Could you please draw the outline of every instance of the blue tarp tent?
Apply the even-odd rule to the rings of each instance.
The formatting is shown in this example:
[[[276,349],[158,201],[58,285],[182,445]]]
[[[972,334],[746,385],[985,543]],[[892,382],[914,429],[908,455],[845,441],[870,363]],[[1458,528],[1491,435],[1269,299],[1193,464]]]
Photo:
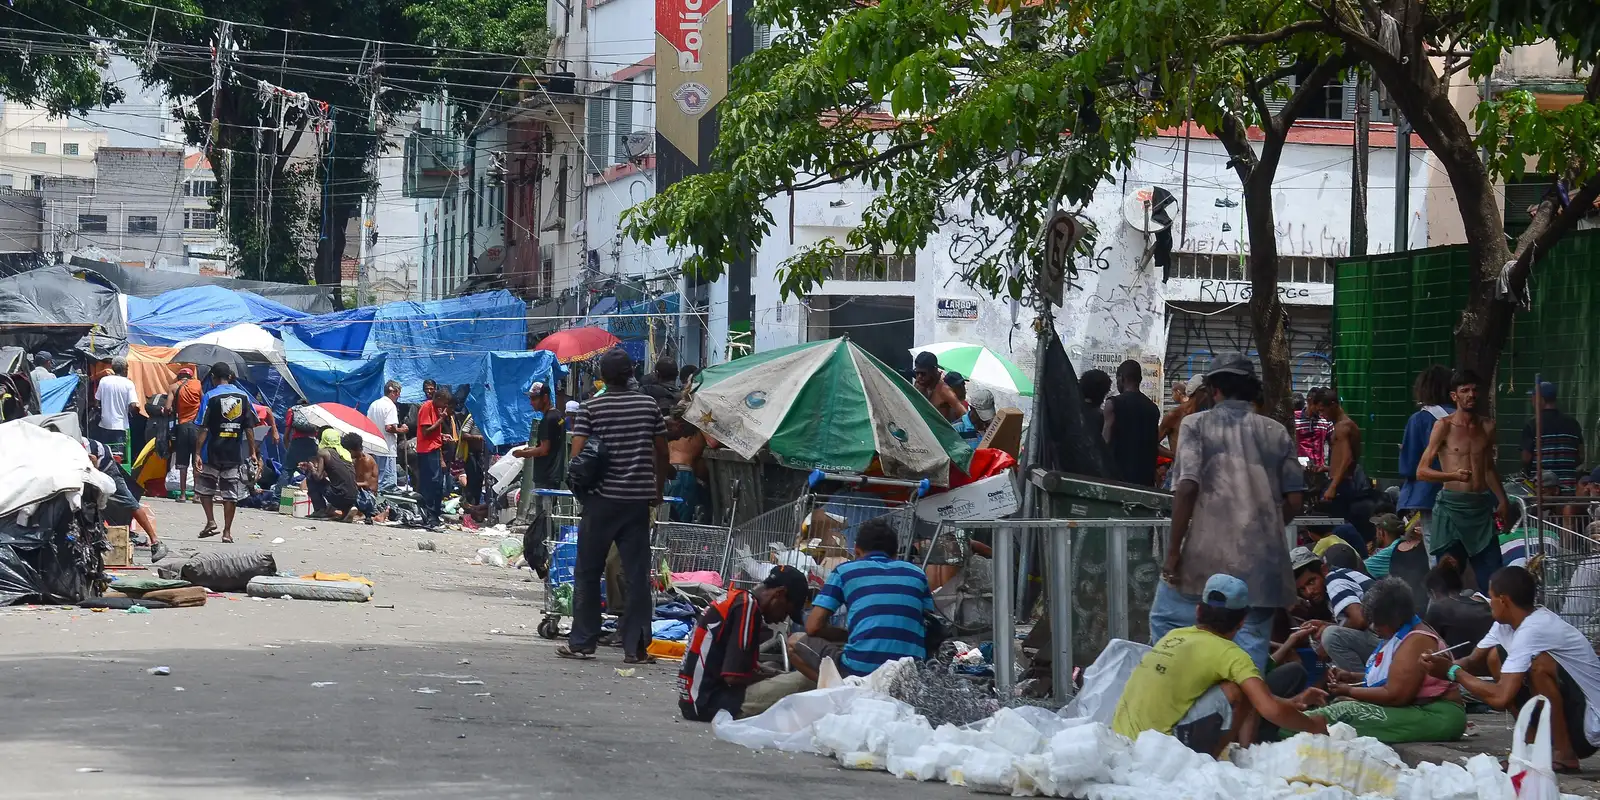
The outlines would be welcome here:
[[[468,410],[489,442],[496,447],[528,441],[534,415],[526,394],[529,387],[536,380],[549,382],[557,365],[553,354],[546,351],[488,353],[484,379],[474,384],[466,402]]]
[[[79,383],[79,376],[75,374],[62,377],[58,377],[43,381],[35,388],[39,395],[40,412],[45,415],[54,414],[63,412],[72,400]]]
[[[301,320],[292,326],[299,338],[306,346],[336,358],[355,359],[362,357],[379,307],[369,306],[351,310],[320,315]]]
[[[655,300],[644,300],[620,303],[613,313],[619,315],[603,319],[608,331],[622,340],[648,340],[654,322],[654,329],[660,331],[671,330],[676,324],[675,316],[679,310],[679,299],[677,293],[672,293]],[[670,317],[645,315],[675,315]]]
[[[367,358],[345,359],[327,355],[308,346],[291,330],[286,330],[283,335],[285,354],[291,372],[310,403],[335,402],[363,411],[381,395],[388,358],[382,354]]]
[[[255,323],[269,328],[273,327],[270,323],[303,319],[310,315],[248,292],[235,292],[216,286],[197,286],[164,293],[148,300],[130,296],[126,298],[130,343],[153,345],[172,345],[222,330],[241,323]]]
[[[491,352],[519,352],[525,350],[527,333],[526,304],[506,290],[426,302],[395,302],[377,307],[363,353],[367,359],[387,354],[384,376],[402,383],[401,402],[419,402],[422,398],[422,381],[430,378],[442,385],[479,384],[484,380],[486,355]]]

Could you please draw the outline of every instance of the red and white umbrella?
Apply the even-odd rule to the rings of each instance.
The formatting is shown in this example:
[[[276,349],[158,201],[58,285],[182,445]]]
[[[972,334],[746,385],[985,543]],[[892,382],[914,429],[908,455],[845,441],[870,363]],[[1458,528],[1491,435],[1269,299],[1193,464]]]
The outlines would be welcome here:
[[[350,407],[336,403],[321,403],[313,405],[295,408],[295,414],[302,415],[320,429],[325,426],[334,428],[343,434],[354,433],[362,437],[364,451],[370,455],[391,455],[383,433],[373,422],[360,412]]]
[[[566,364],[590,359],[605,352],[619,343],[619,339],[603,328],[595,327],[583,327],[559,331],[546,337],[534,349],[554,352],[559,363]]]

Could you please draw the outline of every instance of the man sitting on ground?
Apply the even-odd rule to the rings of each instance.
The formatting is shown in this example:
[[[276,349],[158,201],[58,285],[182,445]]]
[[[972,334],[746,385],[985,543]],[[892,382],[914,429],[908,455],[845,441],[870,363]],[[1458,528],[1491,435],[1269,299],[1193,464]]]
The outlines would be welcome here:
[[[1334,665],[1350,673],[1363,670],[1368,657],[1379,644],[1379,638],[1370,631],[1361,602],[1362,596],[1373,581],[1369,576],[1354,570],[1329,566],[1308,549],[1300,547],[1291,552],[1291,562],[1299,596],[1315,607],[1325,606],[1334,622],[1309,620],[1303,624],[1312,630],[1316,640]]]
[[[1448,654],[1426,656],[1429,673],[1459,684],[1485,703],[1498,710],[1517,711],[1536,694],[1550,699],[1554,771],[1565,774],[1579,772],[1579,760],[1594,755],[1600,742],[1600,659],[1584,634],[1550,610],[1535,605],[1537,583],[1525,568],[1512,566],[1497,570],[1488,582],[1490,606],[1496,623],[1470,656],[1453,662]],[[1493,678],[1493,682],[1474,677],[1481,674]]]
[[[345,519],[354,505],[357,491],[354,467],[344,456],[349,452],[345,447],[345,443],[332,428],[324,428],[321,447],[313,459],[299,464],[299,468],[307,477],[307,491],[312,502],[314,518]]]
[[[791,661],[797,670],[814,682],[823,659],[832,658],[842,676],[869,674],[886,662],[908,657],[920,660],[927,658],[924,614],[935,611],[926,575],[919,566],[890,557],[899,550],[898,534],[883,517],[877,517],[863,522],[855,532],[855,560],[837,566],[815,599],[803,633],[790,637]],[[830,625],[830,617],[847,606],[846,630]]]
[[[364,515],[366,524],[374,524],[379,513],[379,503],[377,493],[379,485],[379,469],[376,459],[364,452],[364,443],[360,435],[355,433],[347,433],[342,438],[342,444],[350,454],[355,475],[356,495],[354,505],[355,511],[347,515],[347,521],[354,522],[356,512]]]
[[[792,567],[780,565],[773,568],[761,584],[749,591],[734,588],[702,613],[690,637],[678,678],[680,711],[687,720],[709,722],[721,710],[740,717],[748,704],[746,693],[751,685],[778,675],[759,663],[759,649],[765,638],[761,623],[780,624],[787,620],[801,622],[809,590],[805,574]],[[806,686],[798,685],[786,694],[803,690]]]
[[[1307,704],[1321,702],[1322,690],[1308,689],[1289,701],[1274,696],[1250,657],[1233,640],[1251,610],[1248,589],[1242,579],[1217,573],[1206,582],[1193,627],[1178,628],[1166,633],[1144,657],[1129,678],[1117,705],[1112,728],[1132,740],[1147,729],[1172,735],[1194,751],[1215,757],[1232,741],[1248,747],[1254,740],[1260,717],[1284,729],[1325,734],[1327,723],[1302,713]]]

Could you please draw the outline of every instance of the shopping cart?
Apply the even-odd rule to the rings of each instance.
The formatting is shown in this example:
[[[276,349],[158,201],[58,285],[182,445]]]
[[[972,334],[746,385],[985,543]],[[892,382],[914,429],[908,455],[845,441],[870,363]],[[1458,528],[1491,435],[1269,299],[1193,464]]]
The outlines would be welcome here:
[[[549,560],[549,567],[544,584],[543,618],[535,630],[542,638],[553,639],[561,635],[561,620],[573,614],[573,598],[581,505],[571,491],[551,489],[536,489],[533,493],[541,511],[533,524],[543,527],[539,534],[544,538]],[[659,523],[652,520],[652,564],[659,564],[668,550],[657,544]],[[666,497],[663,504],[657,506],[657,516],[668,504],[682,502],[681,498]]]
[[[790,565],[807,572],[817,584],[832,567],[853,557],[856,531],[868,520],[886,518],[899,535],[898,557],[908,557],[916,540],[931,537],[934,525],[921,532],[913,512],[913,502],[928,491],[929,481],[910,481],[828,473],[818,470],[810,474],[807,492],[794,501],[731,527],[722,572],[725,587],[749,588],[759,583],[774,564]],[[872,488],[905,490],[906,499],[898,499],[867,490]],[[818,486],[825,482],[838,486],[833,492],[818,492]]]
[[[1581,512],[1574,513],[1577,498],[1546,498],[1542,504],[1530,498],[1513,497],[1508,498],[1521,512],[1521,551],[1526,567],[1538,578],[1542,604],[1580,630],[1594,643],[1600,643],[1600,537],[1591,525],[1586,503]],[[1508,549],[1503,543],[1502,554]]]

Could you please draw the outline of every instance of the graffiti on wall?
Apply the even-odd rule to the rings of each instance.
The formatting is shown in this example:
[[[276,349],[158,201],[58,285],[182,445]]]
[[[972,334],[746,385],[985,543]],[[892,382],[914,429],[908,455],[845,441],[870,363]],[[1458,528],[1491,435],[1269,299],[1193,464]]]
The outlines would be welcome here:
[[[1314,223],[1279,222],[1275,226],[1275,237],[1279,254],[1336,258],[1349,256],[1348,227],[1337,227],[1324,224],[1313,229]],[[1216,254],[1241,254],[1250,252],[1248,238],[1240,231],[1210,233],[1193,229],[1178,249],[1182,252]],[[1392,242],[1373,241],[1369,245],[1369,251],[1375,255],[1392,251]]]
[[[1171,380],[1185,380],[1191,376],[1208,372],[1216,355],[1231,352],[1244,352],[1253,359],[1259,359],[1248,314],[1231,314],[1214,317],[1181,314],[1174,316],[1168,332],[1166,374]],[[1326,324],[1296,324],[1291,320],[1287,333],[1291,359],[1291,384],[1293,392],[1306,392],[1315,387],[1332,385],[1331,338]]]

